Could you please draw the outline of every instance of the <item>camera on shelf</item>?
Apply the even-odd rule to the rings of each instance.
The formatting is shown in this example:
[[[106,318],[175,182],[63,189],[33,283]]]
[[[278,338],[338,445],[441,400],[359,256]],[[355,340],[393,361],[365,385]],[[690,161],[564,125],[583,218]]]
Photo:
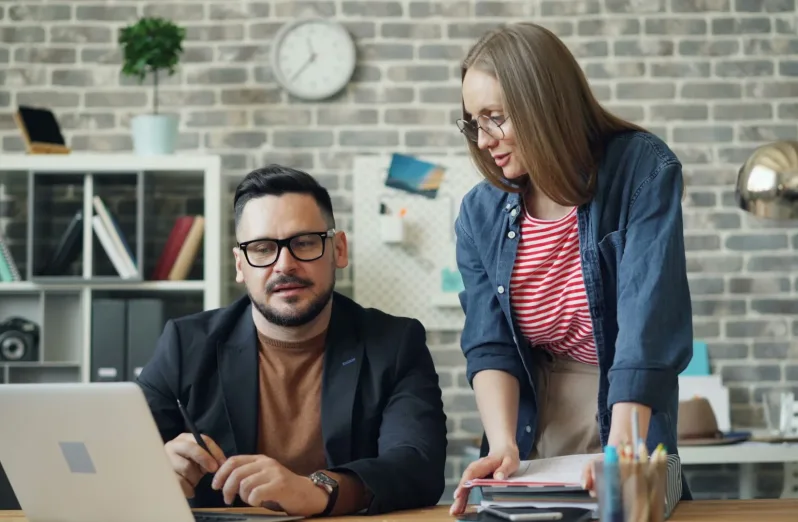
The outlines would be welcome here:
[[[40,329],[37,324],[27,319],[20,317],[10,317],[0,323],[0,362],[29,362],[38,360],[38,354],[40,335]]]

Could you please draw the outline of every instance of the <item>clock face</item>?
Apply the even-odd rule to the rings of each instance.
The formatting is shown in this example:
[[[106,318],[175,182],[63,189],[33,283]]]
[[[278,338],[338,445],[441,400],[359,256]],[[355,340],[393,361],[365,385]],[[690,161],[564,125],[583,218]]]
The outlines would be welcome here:
[[[275,38],[272,51],[272,61],[276,79],[290,93],[303,99],[316,100],[327,98],[341,90],[349,81],[354,71],[356,60],[355,46],[352,38],[345,28],[334,22],[323,19],[315,20],[293,22],[282,28]]]

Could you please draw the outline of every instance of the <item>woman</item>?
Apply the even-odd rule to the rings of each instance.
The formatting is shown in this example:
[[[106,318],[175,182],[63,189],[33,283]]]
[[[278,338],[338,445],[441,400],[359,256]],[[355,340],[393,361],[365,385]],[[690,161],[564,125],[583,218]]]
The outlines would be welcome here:
[[[516,472],[520,460],[601,452],[604,445],[631,442],[633,410],[639,418],[639,438],[651,451],[661,442],[671,452],[676,452],[677,378],[692,357],[691,302],[686,273],[681,204],[683,185],[680,161],[659,138],[606,112],[596,101],[581,70],[566,46],[551,31],[531,23],[517,23],[489,32],[470,50],[462,66],[463,119],[457,121],[474,161],[485,179],[464,197],[456,223],[457,261],[465,286],[461,301],[466,317],[461,343],[484,429],[482,457],[464,471],[451,511],[462,513],[468,497],[465,481],[491,475],[499,480]],[[593,489],[589,466],[583,475],[586,488]],[[683,499],[690,496],[683,479]]]

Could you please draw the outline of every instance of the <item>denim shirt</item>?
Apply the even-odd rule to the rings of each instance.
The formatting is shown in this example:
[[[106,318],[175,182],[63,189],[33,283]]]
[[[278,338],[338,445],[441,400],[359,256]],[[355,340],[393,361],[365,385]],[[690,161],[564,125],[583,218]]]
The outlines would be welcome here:
[[[593,200],[577,209],[578,231],[582,269],[599,364],[598,417],[602,446],[607,444],[611,422],[611,407],[618,402],[634,402],[649,406],[653,411],[647,441],[649,452],[662,442],[671,454],[677,451],[678,376],[692,358],[692,314],[686,267],[681,203],[683,186],[681,164],[671,150],[656,136],[641,132],[626,132],[609,139],[598,171],[596,189]],[[466,319],[460,342],[467,362],[467,377],[470,384],[478,371],[490,369],[506,371],[516,377],[521,385],[516,439],[522,459],[532,451],[537,429],[537,410],[531,341],[524,338],[511,309],[510,280],[520,236],[523,208],[521,195],[505,192],[483,180],[464,196],[455,225],[457,262],[465,287],[459,297]],[[685,483],[683,497],[690,496]]]

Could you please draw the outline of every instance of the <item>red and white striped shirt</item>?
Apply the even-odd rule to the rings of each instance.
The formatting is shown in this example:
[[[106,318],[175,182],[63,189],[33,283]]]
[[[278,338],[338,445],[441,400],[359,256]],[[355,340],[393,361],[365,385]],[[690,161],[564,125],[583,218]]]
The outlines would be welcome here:
[[[523,334],[533,346],[589,364],[598,364],[587,297],[582,273],[576,207],[569,214],[560,219],[551,221],[535,219],[525,212],[521,226],[520,240],[510,283],[511,302],[516,319]]]

